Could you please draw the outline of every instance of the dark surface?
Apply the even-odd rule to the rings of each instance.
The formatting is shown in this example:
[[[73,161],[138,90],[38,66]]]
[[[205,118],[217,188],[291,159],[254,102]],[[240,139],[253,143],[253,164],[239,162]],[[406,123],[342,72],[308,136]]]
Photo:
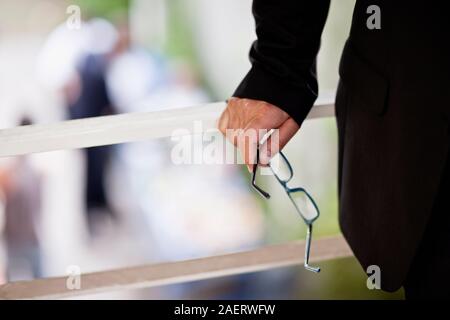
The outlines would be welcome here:
[[[441,183],[436,201],[424,235],[410,269],[404,286],[407,299],[429,299],[440,298],[450,299],[450,278],[446,275],[446,271],[450,270],[450,205],[448,196],[450,188],[450,159],[447,159],[444,173],[442,177]]]

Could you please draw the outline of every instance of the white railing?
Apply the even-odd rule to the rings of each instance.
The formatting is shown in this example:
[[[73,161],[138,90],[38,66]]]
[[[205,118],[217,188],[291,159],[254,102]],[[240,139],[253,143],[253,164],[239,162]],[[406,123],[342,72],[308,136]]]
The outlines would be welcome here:
[[[64,149],[81,148],[129,142],[170,136],[180,128],[192,131],[194,121],[202,121],[202,130],[213,130],[216,126],[216,122],[225,106],[225,102],[220,102],[185,108],[141,113],[132,113],[66,121],[52,124],[25,126],[0,130],[0,157],[11,156]],[[334,115],[333,100],[329,95],[320,99],[309,115],[309,119]]]
[[[0,299],[29,299],[58,298],[117,290],[163,285],[264,270],[303,263],[304,242],[300,241],[259,248],[249,251],[190,260],[148,265],[98,272],[83,274],[81,288],[77,290],[68,290],[66,283],[67,277],[58,277],[8,283],[0,286]],[[53,124],[26,126],[0,130],[0,157],[4,157],[63,149],[80,148],[136,141],[171,136],[176,129],[184,128],[192,132],[194,121],[201,121],[203,131],[216,128],[216,121],[225,106],[224,101],[195,107],[143,113],[134,113],[60,122]],[[337,237],[319,239],[313,242],[311,262],[315,262],[337,258],[351,256],[351,251],[342,237]],[[333,94],[319,98],[309,115],[308,119],[334,116]]]

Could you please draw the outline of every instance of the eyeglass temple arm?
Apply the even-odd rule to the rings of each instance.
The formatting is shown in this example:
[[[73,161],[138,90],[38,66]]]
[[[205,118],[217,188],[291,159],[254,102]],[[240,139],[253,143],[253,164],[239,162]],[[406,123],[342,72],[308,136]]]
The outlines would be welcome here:
[[[318,267],[313,267],[309,265],[309,259],[311,243],[312,235],[312,224],[308,224],[307,234],[305,250],[304,267],[308,270],[316,273],[320,272],[321,269]]]
[[[255,181],[256,179],[257,168],[259,161],[259,147],[257,150],[256,161],[256,162],[253,166],[252,181],[251,183],[254,188],[264,197],[267,199],[270,199],[270,197],[269,193],[266,192],[256,185]]]

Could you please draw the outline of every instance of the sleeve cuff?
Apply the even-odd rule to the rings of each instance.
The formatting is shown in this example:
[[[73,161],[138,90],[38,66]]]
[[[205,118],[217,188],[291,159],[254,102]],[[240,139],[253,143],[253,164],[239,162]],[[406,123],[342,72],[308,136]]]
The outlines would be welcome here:
[[[298,125],[301,125],[312,107],[318,95],[312,91],[309,86],[294,86],[273,75],[254,64],[240,84],[233,95],[234,97],[252,99],[264,101],[274,105],[278,107],[290,115],[296,121]]]

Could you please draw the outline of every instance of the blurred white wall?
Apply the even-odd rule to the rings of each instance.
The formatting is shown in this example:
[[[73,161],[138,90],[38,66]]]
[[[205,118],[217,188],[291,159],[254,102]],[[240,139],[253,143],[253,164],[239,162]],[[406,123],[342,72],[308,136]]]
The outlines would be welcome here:
[[[168,24],[167,9],[167,0],[133,0],[131,4],[129,16],[130,18],[130,27],[133,40],[135,43],[144,46],[150,43],[152,47],[159,48],[163,47],[165,45],[167,38],[167,28]]]
[[[193,31],[195,46],[203,67],[203,71],[206,76],[208,82],[221,99],[225,99],[231,95],[237,85],[250,67],[250,63],[248,59],[248,54],[250,47],[256,36],[254,30],[254,21],[251,12],[251,0],[224,0],[220,1],[200,0],[183,0],[186,8],[188,17]]]

